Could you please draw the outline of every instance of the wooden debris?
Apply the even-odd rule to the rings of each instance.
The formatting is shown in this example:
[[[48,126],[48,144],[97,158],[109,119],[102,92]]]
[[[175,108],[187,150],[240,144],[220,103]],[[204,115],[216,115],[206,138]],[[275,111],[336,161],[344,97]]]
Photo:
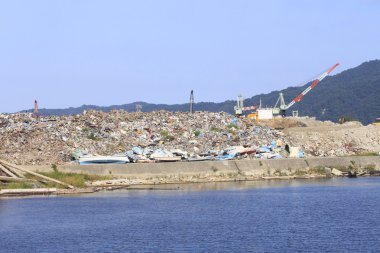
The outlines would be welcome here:
[[[0,164],[0,171],[2,171],[7,175],[10,177],[18,178],[17,177],[17,176],[5,167],[4,166]]]
[[[17,177],[21,178],[25,178],[26,177],[22,174],[24,173],[21,173],[10,167],[0,163],[1,167],[0,168],[2,170],[7,174],[5,171],[6,170],[7,170],[13,174]]]
[[[74,189],[74,186],[70,185],[55,179],[48,177],[32,171],[22,168],[18,166],[14,165],[2,160],[0,160],[0,164],[1,164],[4,166],[11,167],[9,168],[15,169],[20,171],[25,172],[38,177],[41,178],[57,183],[65,186],[71,189]]]

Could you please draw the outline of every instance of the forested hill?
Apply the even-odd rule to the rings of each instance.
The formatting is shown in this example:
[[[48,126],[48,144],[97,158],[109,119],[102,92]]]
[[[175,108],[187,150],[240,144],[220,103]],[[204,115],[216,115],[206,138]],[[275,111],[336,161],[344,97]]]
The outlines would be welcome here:
[[[344,71],[337,75],[325,78],[319,85],[303,98],[301,102],[290,108],[288,114],[293,110],[298,110],[300,116],[314,116],[318,119],[336,121],[343,116],[350,117],[360,121],[365,124],[373,122],[375,118],[380,117],[380,60],[373,60],[375,61],[366,62],[354,68]],[[158,104],[151,104],[143,102],[136,102],[134,103],[102,107],[91,105],[84,105],[78,108],[56,109],[40,109],[40,115],[60,115],[77,114],[90,109],[109,111],[113,109],[123,109],[129,111],[135,111],[135,105],[138,104],[142,105],[142,111],[147,112],[156,110],[183,111],[187,111],[190,104],[176,104],[172,105]],[[285,99],[287,103],[305,89],[307,85],[300,87],[290,87],[280,91],[274,91],[268,94],[260,94],[244,100],[244,106],[254,105],[258,105],[261,98],[263,106],[274,106],[280,92],[284,93]],[[213,112],[222,111],[233,113],[233,108],[236,103],[233,99],[221,103],[203,102],[197,103],[193,106],[195,110],[213,111]],[[234,96],[238,94],[230,94]]]
[[[373,60],[375,61],[366,62],[354,68],[342,72],[334,76],[327,77],[314,89],[307,94],[301,101],[290,108],[288,114],[293,110],[298,110],[300,115],[314,116],[321,120],[329,120],[337,122],[340,117],[345,116],[358,120],[365,124],[373,122],[376,118],[380,117],[380,60]],[[300,87],[292,87],[279,91],[274,91],[268,94],[262,95],[257,95],[245,101],[245,104],[258,104],[260,97],[263,105],[274,105],[278,97],[278,92],[283,92],[287,103],[305,89],[307,85]]]

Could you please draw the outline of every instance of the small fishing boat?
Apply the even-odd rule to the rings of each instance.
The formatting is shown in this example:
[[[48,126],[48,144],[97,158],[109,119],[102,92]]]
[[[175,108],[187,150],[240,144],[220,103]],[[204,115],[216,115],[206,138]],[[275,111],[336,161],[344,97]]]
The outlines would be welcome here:
[[[85,156],[80,158],[79,159],[79,164],[83,165],[84,164],[122,164],[129,163],[129,158],[126,156]]]

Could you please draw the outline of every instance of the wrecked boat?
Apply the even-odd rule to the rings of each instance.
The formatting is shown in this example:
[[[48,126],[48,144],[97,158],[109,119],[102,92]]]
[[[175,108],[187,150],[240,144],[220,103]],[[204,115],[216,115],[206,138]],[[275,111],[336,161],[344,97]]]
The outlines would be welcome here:
[[[84,157],[80,157],[79,160],[79,164],[83,165],[84,164],[123,164],[128,163],[130,162],[128,157],[126,156],[86,156]]]
[[[198,156],[194,155],[194,156],[189,157],[186,159],[190,162],[191,160],[192,162],[195,161],[209,161],[213,159],[213,157],[211,156]]]
[[[177,157],[173,156],[175,157],[156,157],[153,159],[157,162],[173,162],[180,161],[181,159],[181,157]]]

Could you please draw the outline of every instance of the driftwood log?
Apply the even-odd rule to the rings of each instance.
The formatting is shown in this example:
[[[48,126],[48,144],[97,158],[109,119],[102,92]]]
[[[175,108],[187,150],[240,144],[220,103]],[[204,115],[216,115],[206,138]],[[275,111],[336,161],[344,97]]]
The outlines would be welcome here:
[[[23,173],[20,172],[11,167],[5,165],[1,163],[0,164],[1,166],[6,169],[12,173],[17,177],[21,178],[25,178],[25,175],[24,177]],[[0,168],[1,170],[1,167]]]
[[[0,165],[0,170],[4,172],[7,176],[15,178],[19,177],[18,176],[11,172],[12,171],[8,169],[1,164]]]

